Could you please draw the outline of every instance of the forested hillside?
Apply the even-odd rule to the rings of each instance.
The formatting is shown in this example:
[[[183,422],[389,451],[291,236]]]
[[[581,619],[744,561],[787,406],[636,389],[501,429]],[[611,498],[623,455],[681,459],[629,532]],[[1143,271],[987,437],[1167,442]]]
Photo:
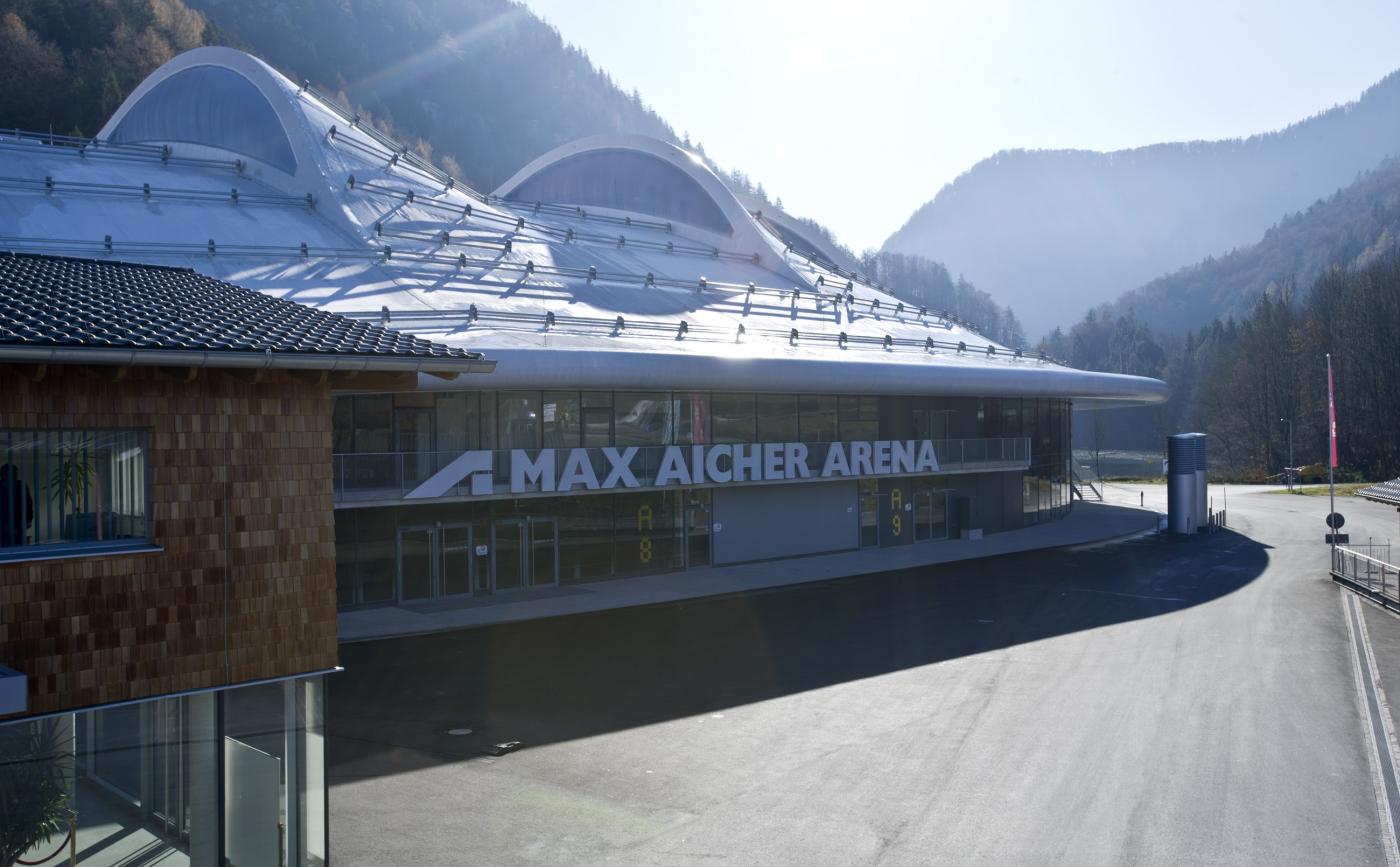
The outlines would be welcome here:
[[[980,163],[944,188],[885,243],[884,250],[925,255],[966,276],[1017,310],[1034,336],[1168,272],[1257,240],[1279,218],[1327,197],[1400,150],[1400,75],[1388,76],[1351,104],[1334,108],[1280,131],[1237,140],[1156,145],[1113,153],[1017,150],[1000,153]],[[1221,311],[1206,310],[1196,324],[1208,321]]]
[[[1246,316],[1263,293],[1289,285],[1308,286],[1335,266],[1364,266],[1400,247],[1400,160],[1391,159],[1361,177],[1354,184],[1302,212],[1288,216],[1270,229],[1259,242],[1157,279],[1115,301],[1111,308],[1119,314],[1130,310],[1159,330],[1179,333],[1198,327],[1217,315]]]
[[[181,52],[220,38],[201,16],[177,0],[0,0],[0,126],[79,135],[93,135],[132,89],[153,70]]]
[[[1025,332],[1011,308],[999,306],[991,296],[960,277],[955,281],[943,265],[921,257],[898,254],[866,252],[859,260],[859,272],[886,286],[892,294],[910,304],[926,307],[931,311],[948,311],[990,339],[1014,347],[1026,346]]]
[[[1323,461],[1327,449],[1325,355],[1332,353],[1336,380],[1340,456],[1345,477],[1377,479],[1400,475],[1400,270],[1400,253],[1390,252],[1363,266],[1335,267],[1318,278],[1301,297],[1286,287],[1261,297],[1246,317],[1221,319],[1183,337],[1158,335],[1133,314],[1115,315],[1106,310],[1093,311],[1067,332],[1057,329],[1041,345],[1044,350],[1077,366],[1165,378],[1175,389],[1165,406],[1101,412],[1096,419],[1076,419],[1076,447],[1142,448],[1161,451],[1168,433],[1199,429],[1212,435],[1212,471],[1242,476],[1280,473],[1287,460],[1287,418],[1294,424],[1296,462],[1301,465]]]

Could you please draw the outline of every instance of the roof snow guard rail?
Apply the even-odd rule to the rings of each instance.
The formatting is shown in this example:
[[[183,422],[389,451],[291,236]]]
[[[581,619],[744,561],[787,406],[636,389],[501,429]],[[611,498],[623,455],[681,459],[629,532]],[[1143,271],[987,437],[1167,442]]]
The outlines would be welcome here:
[[[55,180],[51,175],[41,179],[0,176],[0,191],[43,192],[47,194],[59,193],[91,196],[201,202],[228,202],[232,204],[285,206],[314,208],[314,197],[309,193],[304,196],[243,192],[235,188],[221,190],[189,188],[155,187],[148,183],[139,186],[101,183],[91,183]]]
[[[494,311],[473,304],[467,309],[398,311],[396,323],[402,326],[406,323],[434,326],[449,322],[468,328],[479,325],[506,331],[517,325],[517,330],[641,337],[650,336],[702,341],[733,343],[737,337],[759,336],[791,346],[832,344],[842,348],[869,348],[883,351],[910,350],[925,354],[945,350],[962,354],[970,350],[1007,363],[1025,363],[1025,357],[1008,351],[997,351],[994,345],[970,346],[964,341],[939,341],[932,338],[901,338],[890,335],[859,335],[846,333],[800,332],[795,329],[749,327],[741,323],[736,330],[723,326],[693,324],[683,319],[667,321],[576,316],[556,312]],[[357,319],[380,319],[383,313],[378,311],[357,311],[342,314]],[[1054,363],[1042,358],[1037,363]]]
[[[383,148],[382,157],[387,158],[397,155],[394,165],[405,164],[419,173],[450,189],[460,189],[468,195],[485,202],[485,196],[410,150],[408,146],[379,131],[370,124],[364,123],[362,117],[350,108],[329,95],[311,86],[308,81],[303,81],[298,90],[298,95],[313,98],[323,106],[349,123],[351,128],[359,131]],[[327,131],[331,138],[339,140],[340,136]],[[360,142],[354,144],[364,147]]]
[[[458,220],[472,220],[497,224],[516,233],[530,231],[553,240],[560,240],[569,243],[579,241],[618,246],[630,246],[662,252],[757,264],[760,255],[723,251],[712,246],[678,245],[671,241],[663,242],[627,236],[584,232],[571,228],[561,228],[528,220],[523,216],[510,217],[445,201],[421,198],[411,190],[392,187],[372,181],[359,181],[353,174],[347,177],[346,185],[348,189],[394,198],[409,204],[449,214]]]
[[[439,253],[393,250],[386,245],[378,248],[312,247],[303,242],[296,245],[215,244],[213,238],[204,243],[136,241],[116,241],[109,235],[102,240],[68,239],[0,236],[0,249],[93,256],[116,254],[177,257],[208,256],[305,261],[311,258],[372,263],[388,263],[397,269],[412,270],[415,266],[434,265],[456,269],[479,268],[487,272],[504,271],[519,273],[523,279],[558,277],[632,285],[642,290],[675,289],[695,293],[699,284],[695,279],[600,271],[594,266],[582,267],[562,266]],[[703,291],[713,294],[743,295],[734,301],[748,307],[753,296],[768,296],[784,301],[795,294],[806,296],[799,290],[706,280]],[[893,345],[926,348],[924,340],[899,338]],[[896,321],[936,328],[923,318],[894,317]],[[1025,357],[1019,349],[995,354],[1012,362]],[[934,347],[957,349],[959,343],[929,339]],[[463,275],[467,281],[484,284],[491,282],[484,275]],[[820,309],[824,297],[816,291],[810,293]],[[454,311],[436,311],[418,315],[454,315]],[[773,331],[786,341],[790,337],[789,330]],[[441,276],[441,271],[424,269],[424,273]],[[841,296],[826,296],[828,304]],[[882,347],[884,338],[871,338]],[[823,336],[813,333],[812,340],[822,340]],[[988,344],[975,348],[985,352]],[[1041,353],[1040,361],[1050,361]],[[852,343],[862,339],[852,336]]]
[[[242,174],[245,168],[244,161],[175,156],[171,145],[158,145],[115,143],[101,139],[66,136],[15,129],[0,131],[0,149],[15,149],[41,146],[54,148],[56,152],[66,153],[81,159],[92,158],[180,165],[231,170],[236,174]]]

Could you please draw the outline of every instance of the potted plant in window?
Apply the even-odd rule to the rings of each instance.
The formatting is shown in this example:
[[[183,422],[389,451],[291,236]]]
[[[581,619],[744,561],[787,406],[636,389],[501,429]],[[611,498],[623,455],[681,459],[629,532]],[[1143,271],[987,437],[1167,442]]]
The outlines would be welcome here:
[[[63,523],[63,534],[66,539],[77,541],[100,540],[105,538],[101,505],[100,481],[93,459],[91,443],[84,439],[64,443],[57,450],[54,456],[57,462],[50,478],[51,497],[58,501]],[[90,495],[93,507],[90,511],[78,511]]]
[[[71,767],[71,758],[65,749],[66,736],[56,720],[42,720],[34,723],[0,726],[0,756],[4,757],[0,770],[0,867],[12,867],[33,847],[47,844],[72,830],[67,781]]]

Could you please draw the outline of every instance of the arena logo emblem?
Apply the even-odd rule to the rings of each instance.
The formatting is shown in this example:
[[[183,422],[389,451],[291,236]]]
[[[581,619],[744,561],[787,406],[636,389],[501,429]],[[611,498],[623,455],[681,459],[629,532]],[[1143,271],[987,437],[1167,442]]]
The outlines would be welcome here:
[[[932,440],[881,440],[830,443],[818,468],[811,463],[810,445],[798,442],[665,446],[654,474],[639,479],[634,465],[642,446],[509,451],[509,494],[682,486],[936,473],[939,467]],[[406,499],[441,498],[469,476],[472,496],[496,494],[492,451],[466,451],[407,494]]]

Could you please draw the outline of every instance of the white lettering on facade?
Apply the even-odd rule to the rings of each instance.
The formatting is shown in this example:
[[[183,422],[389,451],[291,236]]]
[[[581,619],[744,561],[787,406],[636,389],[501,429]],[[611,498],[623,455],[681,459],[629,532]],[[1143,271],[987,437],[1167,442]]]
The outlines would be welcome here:
[[[602,483],[602,488],[609,488],[616,487],[619,482],[625,487],[634,488],[641,487],[630,467],[631,462],[641,447],[631,446],[620,452],[615,447],[605,447],[601,450],[612,467]]]
[[[761,444],[735,444],[733,448],[733,482],[762,480],[761,469]]]
[[[810,478],[810,472],[807,465],[808,447],[802,443],[785,443],[784,447],[785,459],[786,464],[783,478],[789,479],[798,478]]]
[[[835,476],[850,476],[850,468],[843,443],[832,443],[829,447],[821,474],[824,479]]]
[[[766,481],[777,480],[785,478],[784,457],[784,448],[782,443],[765,443],[762,447],[762,461],[763,473],[762,478]]]
[[[891,472],[896,474],[913,472],[915,453],[914,441],[896,441],[891,443]]]
[[[684,454],[681,448],[676,446],[672,446],[665,449],[654,483],[658,487],[676,483],[687,485],[692,484],[692,476],[686,464]]]
[[[873,459],[873,473],[882,475],[890,473],[891,444],[890,441],[877,441],[874,446]]]
[[[570,450],[567,458],[562,468],[557,488],[558,491],[570,491],[577,485],[582,485],[585,490],[598,490],[599,482],[587,449],[577,448]]]
[[[872,463],[872,446],[870,442],[857,441],[850,444],[851,455],[850,464],[852,473],[856,475],[876,475]]]
[[[527,450],[516,449],[511,452],[512,473],[511,478],[511,488],[513,492],[523,492],[529,490],[531,485],[539,485],[539,490],[546,492],[555,492],[555,458],[553,449],[541,450],[535,459],[531,459]]]
[[[806,444],[797,442],[699,445],[662,447],[655,474],[639,481],[632,466],[642,447],[550,449],[510,451],[510,493],[522,493],[650,487],[685,486],[802,479],[937,473],[940,469],[933,441],[925,440],[829,443],[819,470],[809,464],[810,450]],[[470,475],[472,496],[496,494],[491,473],[493,452],[469,450],[404,496],[410,500],[445,496]],[[600,482],[599,468],[604,460],[609,469]]]
[[[733,478],[732,457],[732,450],[730,445],[721,444],[712,446],[707,453],[705,463],[705,471],[709,481],[722,484],[731,482]],[[730,459],[728,467],[722,468],[718,465],[721,457],[726,457]]]

